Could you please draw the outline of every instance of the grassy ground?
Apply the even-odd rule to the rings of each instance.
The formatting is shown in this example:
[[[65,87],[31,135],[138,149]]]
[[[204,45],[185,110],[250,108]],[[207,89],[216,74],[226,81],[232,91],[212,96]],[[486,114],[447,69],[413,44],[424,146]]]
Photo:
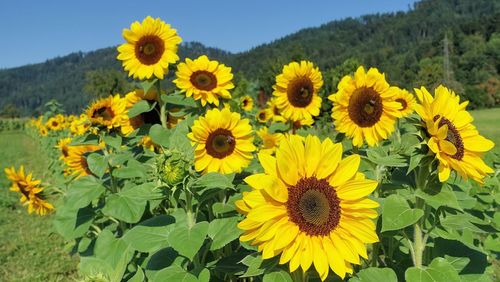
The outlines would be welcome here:
[[[500,108],[494,108],[492,109],[488,109],[473,111],[471,113],[474,118],[474,124],[479,129],[480,134],[490,139],[495,142],[495,146],[494,151],[500,155]]]
[[[22,164],[36,175],[42,175],[44,170],[45,160],[39,153],[36,142],[22,132],[10,132],[8,133],[0,133],[0,254],[0,281],[74,281],[76,274],[77,258],[71,258],[63,248],[63,240],[57,235],[51,233],[52,227],[50,217],[40,217],[36,215],[29,215],[26,208],[19,204],[19,198],[16,193],[8,191],[10,184],[5,177],[3,171],[5,167],[12,166],[17,167]]]

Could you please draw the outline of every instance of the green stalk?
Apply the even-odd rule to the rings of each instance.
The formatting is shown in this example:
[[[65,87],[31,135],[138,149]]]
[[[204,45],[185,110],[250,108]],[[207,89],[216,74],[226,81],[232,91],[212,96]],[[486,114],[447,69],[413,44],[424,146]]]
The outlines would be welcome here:
[[[157,80],[156,84],[157,90],[157,101],[160,106],[160,120],[163,128],[167,128],[167,117],[166,104],[161,98],[161,84],[160,80]]]
[[[426,240],[429,237],[423,231],[423,226],[428,215],[428,213],[424,213],[421,219],[414,224],[413,244],[414,254],[413,261],[415,267],[422,267],[423,258],[425,250]],[[428,176],[429,177],[429,166],[424,166],[418,168],[416,172],[416,189],[419,189],[423,191],[426,189],[427,181]],[[425,210],[425,201],[417,196],[416,199],[416,208]]]

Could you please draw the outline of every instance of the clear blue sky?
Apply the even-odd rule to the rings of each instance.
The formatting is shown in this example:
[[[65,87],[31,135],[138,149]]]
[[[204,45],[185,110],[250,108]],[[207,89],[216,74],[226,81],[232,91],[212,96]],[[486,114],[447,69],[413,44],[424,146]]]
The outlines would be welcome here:
[[[366,14],[399,11],[406,11],[416,0],[324,0],[318,1],[274,0],[207,0],[203,1],[185,0],[146,0],[142,1],[114,0],[84,0],[80,1],[64,0],[1,0],[0,5],[0,24],[1,28],[0,51],[0,69],[41,62],[47,59],[77,51],[87,51],[117,45],[123,42],[121,34],[123,28],[128,28],[133,21],[142,19],[148,15],[159,17],[177,29],[184,42],[191,41],[198,41],[208,46],[216,47],[233,52],[244,51],[260,44],[269,42],[304,28],[318,26],[329,21],[349,17],[355,17]]]

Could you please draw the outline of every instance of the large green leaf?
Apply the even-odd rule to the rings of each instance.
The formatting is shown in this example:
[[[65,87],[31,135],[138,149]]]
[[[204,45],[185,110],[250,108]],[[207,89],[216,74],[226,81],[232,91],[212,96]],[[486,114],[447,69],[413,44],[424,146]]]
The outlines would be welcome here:
[[[456,257],[445,255],[445,259],[454,267],[458,274],[459,273],[467,266],[467,265],[470,261],[470,258],[466,257]]]
[[[195,101],[191,98],[190,97],[186,97],[186,95],[178,93],[172,93],[174,94],[166,95],[167,94],[161,95],[161,97],[162,101],[169,104],[191,107],[197,107],[197,105]]]
[[[141,178],[143,179],[147,177],[147,169],[146,165],[141,163],[134,159],[130,159],[127,161],[127,165],[116,169],[113,172],[113,176],[118,178],[125,179],[137,178]]]
[[[152,183],[147,183],[136,186],[132,184],[127,185],[123,190],[118,193],[109,196],[102,210],[103,214],[117,218],[128,223],[135,223],[139,221],[144,212],[147,201],[148,200],[159,196],[155,191],[155,185]]]
[[[293,281],[290,275],[287,271],[281,270],[277,271],[274,271],[267,273],[264,274],[263,278],[263,282],[291,282]]]
[[[436,209],[442,206],[446,206],[460,210],[462,210],[457,200],[457,198],[453,190],[447,185],[443,185],[440,191],[433,192],[429,191],[423,191],[419,189],[416,191],[415,195],[420,198],[425,200],[426,204],[427,204]]]
[[[487,232],[470,222],[471,218],[471,217],[465,214],[458,214],[454,215],[447,215],[443,218],[442,218],[440,222],[443,227],[451,229],[460,231],[467,230],[478,233],[487,233]]]
[[[388,282],[398,282],[397,277],[394,271],[390,268],[379,268],[372,267],[361,270],[357,274],[356,272],[356,277],[351,278],[348,282],[377,282],[381,281]]]
[[[170,138],[171,132],[167,129],[163,128],[160,124],[155,124],[150,128],[149,135],[154,143],[165,147],[169,147],[170,143]]]
[[[125,233],[123,240],[129,244],[135,250],[143,252],[154,252],[166,247],[169,245],[168,240],[168,236],[173,228],[173,224],[175,220],[172,216],[166,215],[160,215],[142,222]]]
[[[126,269],[127,265],[132,258],[134,251],[130,247],[123,239],[119,239],[115,238],[113,234],[108,230],[104,230],[99,233],[94,250],[96,259],[97,258],[107,262],[112,268],[113,272],[109,274],[111,281],[121,281],[123,275]]]
[[[238,222],[238,217],[232,217],[228,218],[216,219],[210,222],[208,230],[208,236],[213,240],[211,245],[210,250],[214,250],[219,249],[234,240],[238,238],[242,232],[237,226]]]
[[[234,188],[234,186],[232,182],[234,178],[234,174],[232,174],[226,175],[214,172],[212,172],[203,175],[194,182],[193,187],[201,190],[206,189],[215,189],[213,188],[219,189]]]
[[[196,276],[188,272],[181,267],[177,265],[173,265],[169,267],[168,267],[157,272],[152,281],[159,281],[157,282],[163,281],[194,282],[198,282],[198,280]]]
[[[101,181],[92,176],[84,176],[72,182],[66,198],[65,206],[76,208],[81,208],[89,205],[92,201],[96,199],[105,191],[105,187],[103,186]]]
[[[157,103],[153,103],[151,104],[146,100],[140,100],[132,106],[133,107],[128,110],[128,116],[131,118],[138,116],[140,114],[153,110],[156,104]]]
[[[417,209],[411,209],[405,198],[401,196],[393,194],[385,199],[382,215],[382,227],[381,231],[384,232],[385,231],[398,230],[413,224],[417,222],[424,214],[423,210]]]
[[[55,217],[53,223],[55,228],[57,232],[63,236],[67,240],[71,240],[83,236],[88,230],[90,226],[95,215],[94,210],[89,206],[80,209],[76,208],[76,209],[68,205],[65,205],[58,209],[57,209]]]
[[[460,282],[461,280],[456,270],[446,259],[438,257],[433,260],[429,266],[420,268],[415,267],[411,267],[406,270],[405,274],[405,278],[407,282]]]
[[[91,153],[86,158],[89,170],[96,176],[100,178],[105,174],[107,169],[108,169],[108,163],[106,158],[102,154],[98,153]]]
[[[177,226],[168,236],[168,241],[173,248],[181,255],[186,257],[192,261],[194,257],[201,247],[207,235],[208,231],[209,223],[207,222],[199,222],[194,225],[190,228],[184,225]]]

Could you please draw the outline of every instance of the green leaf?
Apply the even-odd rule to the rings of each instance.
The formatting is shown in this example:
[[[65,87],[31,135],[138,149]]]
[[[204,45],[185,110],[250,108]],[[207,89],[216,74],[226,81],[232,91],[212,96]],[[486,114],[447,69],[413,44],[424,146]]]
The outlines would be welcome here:
[[[181,255],[185,256],[191,261],[203,244],[208,232],[209,222],[199,222],[190,228],[184,225],[178,226],[169,234],[168,239],[171,246]]]
[[[445,206],[459,210],[462,210],[457,200],[457,198],[453,190],[447,185],[443,185],[441,189],[437,193],[434,191],[423,191],[420,189],[416,190],[415,195],[420,198],[424,200],[427,204],[436,209],[442,206]]]
[[[487,251],[488,250],[495,252],[500,252],[500,239],[498,238],[493,238],[493,236],[492,235],[488,235],[484,242],[484,247]]]
[[[407,282],[459,282],[461,281],[460,277],[455,269],[448,261],[443,258],[439,257],[434,259],[428,267],[416,268],[418,267],[411,267],[406,270],[405,274],[405,278]]]
[[[417,167],[420,163],[420,162],[425,155],[426,154],[421,153],[418,149],[415,148],[410,158],[409,164],[406,175],[407,175]]]
[[[90,226],[95,215],[94,210],[89,206],[80,209],[72,207],[68,205],[65,205],[60,208],[56,210],[56,214],[53,223],[55,228],[57,232],[63,236],[67,240],[71,240],[83,236],[88,230]]]
[[[183,268],[177,265],[173,265],[173,266],[168,267],[157,272],[155,276],[154,277],[153,281],[169,281],[190,282],[198,282],[198,281],[197,277],[183,269]]]
[[[86,206],[90,204],[94,200],[98,198],[105,190],[105,188],[99,180],[92,176],[84,176],[72,182],[66,198],[65,206],[76,208],[81,208]]]
[[[149,135],[154,143],[160,145],[164,147],[169,147],[170,143],[170,138],[171,132],[160,125],[159,124],[155,124],[150,128]]]
[[[268,130],[269,133],[284,132],[288,131],[290,129],[290,125],[286,123],[276,122],[277,123],[272,123]]]
[[[80,262],[78,266],[79,270],[79,273],[82,275],[90,276],[98,274],[104,274],[108,278],[106,279],[110,279],[110,273],[113,273],[113,269],[109,264],[109,263],[104,260],[95,257],[89,256],[81,256],[80,258]]]
[[[171,104],[184,106],[196,108],[197,106],[196,102],[191,98],[187,97],[183,94],[174,93],[169,95],[165,94],[161,95],[161,97],[162,101],[168,104]]]
[[[141,282],[146,281],[145,278],[144,272],[143,271],[139,266],[136,272],[127,282]]]
[[[144,212],[147,201],[148,200],[158,197],[158,194],[155,193],[155,187],[154,183],[147,183],[135,186],[132,182],[126,186],[118,193],[110,195],[109,196],[102,210],[103,214],[117,218],[128,223],[135,223],[139,221]]]
[[[99,141],[99,140],[98,136],[92,135],[83,135],[81,136],[77,136],[72,138],[70,145],[70,146],[85,145],[98,145]]]
[[[120,149],[122,142],[122,137],[113,133],[113,135],[105,135],[103,138],[104,143],[116,149]]]
[[[447,214],[444,218],[440,220],[440,222],[443,227],[451,229],[460,231],[467,230],[478,233],[487,233],[487,232],[477,227],[477,226],[470,222],[470,217],[464,214],[451,215]]]
[[[128,110],[128,114],[129,118],[132,118],[137,116],[143,113],[148,112],[154,109],[156,102],[151,104],[146,100],[141,100],[136,103]]]
[[[123,239],[116,239],[110,230],[104,230],[99,233],[94,250],[96,258],[101,259],[109,264],[112,268],[113,272],[109,274],[111,281],[121,281],[123,275],[126,269],[127,265],[132,258],[134,252],[133,251],[128,244],[123,241]]]
[[[229,217],[231,218],[214,219],[209,225],[208,232],[208,236],[213,240],[211,245],[210,250],[216,250],[221,248],[232,241],[238,238],[242,232],[237,226],[238,222],[238,217]]]
[[[459,273],[467,266],[467,265],[470,261],[470,258],[466,257],[456,257],[445,255],[445,259],[454,267],[458,274]]]
[[[143,178],[143,179],[147,177],[147,170],[146,165],[141,163],[134,159],[129,159],[126,166],[121,167],[114,170],[113,171],[113,176],[123,179],[139,178]]]
[[[411,209],[405,198],[401,196],[393,194],[385,199],[382,215],[382,227],[381,232],[389,231],[394,230],[398,230],[413,224],[419,220],[424,214],[423,210],[417,209]]]
[[[290,275],[287,271],[281,270],[277,271],[274,271],[264,274],[263,278],[263,282],[291,282],[293,281]]]
[[[212,189],[216,188],[219,189],[234,188],[234,186],[232,182],[234,178],[234,174],[224,175],[219,173],[213,172],[204,175],[199,178],[194,182],[193,187],[204,189]]]
[[[141,87],[144,91],[144,93],[146,93],[150,91],[150,90],[155,84],[155,83],[159,80],[155,78],[153,79],[144,81],[140,83]]]
[[[144,221],[134,227],[125,233],[123,240],[129,244],[134,249],[138,251],[152,253],[168,246],[168,236],[173,228],[173,224],[175,220],[172,216],[166,215],[160,215]]]
[[[367,153],[367,158],[373,163],[379,165],[391,167],[406,167],[407,163],[406,158],[398,154],[394,154],[386,156],[380,155],[382,154],[373,150],[368,150]]]
[[[107,160],[102,154],[96,153],[91,153],[91,154],[87,156],[86,160],[89,168],[92,173],[99,178],[102,178],[108,168],[108,164]]]
[[[184,120],[179,122],[175,128],[171,131],[172,133],[170,139],[171,149],[176,149],[184,153],[190,159],[194,159],[194,148],[191,144],[190,140],[188,139],[187,134],[189,133],[189,129],[188,124],[191,123],[191,120]]]
[[[388,282],[393,282],[391,281],[398,282],[397,277],[394,271],[390,268],[381,268],[371,267],[369,268],[363,269],[357,273],[356,272],[356,277],[351,278],[348,282],[377,282],[381,281]]]

